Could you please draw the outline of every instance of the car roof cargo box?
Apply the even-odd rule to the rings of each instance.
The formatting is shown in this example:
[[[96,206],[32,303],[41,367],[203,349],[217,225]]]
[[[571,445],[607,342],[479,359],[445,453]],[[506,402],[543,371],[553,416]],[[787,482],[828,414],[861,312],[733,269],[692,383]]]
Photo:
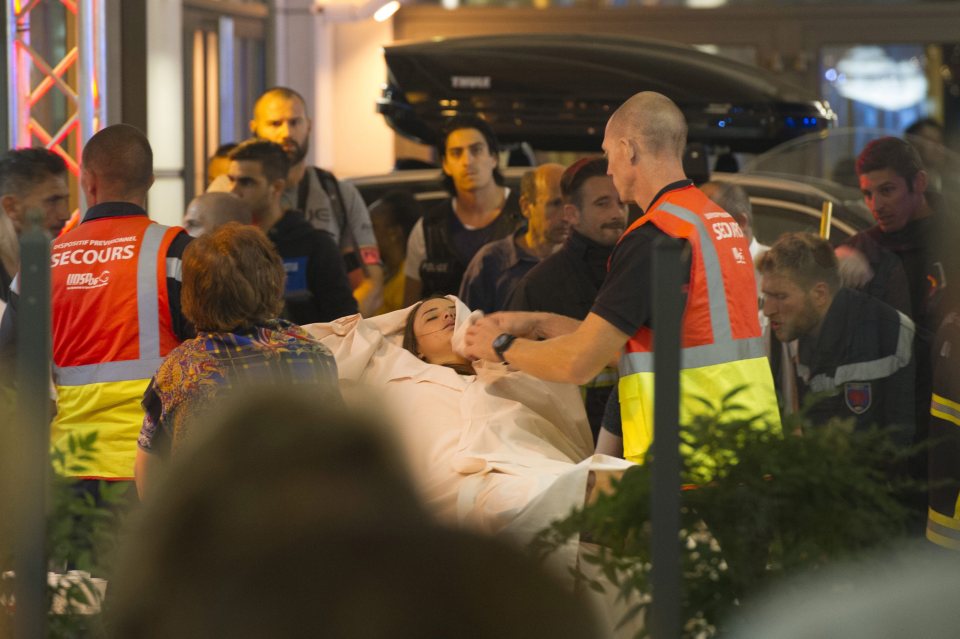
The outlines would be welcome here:
[[[463,113],[478,114],[491,124],[502,145],[528,142],[533,148],[543,150],[598,151],[608,117],[623,102],[636,92],[650,90],[665,94],[681,106],[689,124],[689,141],[726,147],[739,152],[760,152],[792,138],[831,126],[835,119],[827,104],[785,83],[770,72],[673,43],[621,36],[524,34],[437,39],[423,42],[399,43],[384,48],[389,80],[377,107],[397,133],[426,144],[437,144],[440,125],[449,116]]]

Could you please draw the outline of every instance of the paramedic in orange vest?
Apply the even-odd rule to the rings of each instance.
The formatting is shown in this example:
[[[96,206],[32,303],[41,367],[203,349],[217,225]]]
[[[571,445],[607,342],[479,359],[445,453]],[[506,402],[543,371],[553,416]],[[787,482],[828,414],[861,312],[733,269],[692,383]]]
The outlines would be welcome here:
[[[595,376],[607,365],[617,361],[620,371],[619,392],[623,434],[622,453],[629,460],[642,462],[653,437],[652,283],[651,278],[654,240],[665,235],[682,240],[687,285],[682,327],[681,380],[681,421],[686,422],[703,407],[695,399],[701,396],[718,406],[726,393],[740,385],[747,386],[738,398],[747,410],[746,416],[761,415],[777,430],[780,426],[775,391],[761,340],[754,272],[747,241],[735,220],[709,199],[686,178],[681,165],[687,129],[681,110],[669,99],[657,93],[645,92],[633,96],[614,113],[607,125],[602,146],[608,159],[608,171],[622,200],[643,206],[646,213],[626,230],[611,255],[609,271],[590,313],[583,322],[547,313],[500,313],[481,319],[468,330],[465,341],[469,357],[508,362],[514,368],[547,380],[583,384]],[[729,411],[723,418],[744,417]]]
[[[54,379],[57,395],[57,412],[52,425],[52,445],[67,454],[67,473],[80,479],[132,480],[137,439],[144,415],[140,404],[147,384],[166,354],[193,331],[180,312],[181,255],[190,238],[181,227],[167,227],[151,222],[144,208],[153,179],[153,153],[145,135],[130,125],[109,126],[94,135],[83,149],[80,184],[89,207],[79,225],[53,242],[51,252],[52,315]],[[96,453],[83,470],[70,471],[69,439],[97,432]]]

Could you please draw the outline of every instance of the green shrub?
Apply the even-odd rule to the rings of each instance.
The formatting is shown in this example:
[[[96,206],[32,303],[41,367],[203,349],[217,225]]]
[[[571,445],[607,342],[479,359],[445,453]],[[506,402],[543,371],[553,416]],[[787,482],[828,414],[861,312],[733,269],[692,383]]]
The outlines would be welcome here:
[[[800,419],[784,424],[783,433],[754,419],[725,421],[720,417],[734,409],[735,394],[730,394],[719,408],[713,407],[681,429],[683,454],[681,516],[682,609],[685,637],[710,637],[720,632],[726,619],[777,579],[853,557],[904,536],[909,512],[903,503],[906,493],[918,488],[902,475],[906,458],[917,451],[896,449],[888,433],[878,431],[852,432],[852,421],[835,421],[814,428]],[[623,599],[636,602],[624,622],[650,605],[651,472],[649,463],[629,469],[609,493],[599,496],[596,502],[543,530],[533,544],[534,551],[543,557],[575,534],[600,546],[598,551],[584,560],[597,565]],[[595,590],[605,585],[589,582]]]

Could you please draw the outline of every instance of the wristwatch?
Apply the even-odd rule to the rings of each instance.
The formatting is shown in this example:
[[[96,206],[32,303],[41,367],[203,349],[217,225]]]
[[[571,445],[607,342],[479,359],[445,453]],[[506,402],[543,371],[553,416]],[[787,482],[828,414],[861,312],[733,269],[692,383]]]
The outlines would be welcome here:
[[[513,343],[517,336],[507,333],[503,333],[496,337],[492,344],[493,349],[499,358],[501,362],[506,362],[504,355]]]

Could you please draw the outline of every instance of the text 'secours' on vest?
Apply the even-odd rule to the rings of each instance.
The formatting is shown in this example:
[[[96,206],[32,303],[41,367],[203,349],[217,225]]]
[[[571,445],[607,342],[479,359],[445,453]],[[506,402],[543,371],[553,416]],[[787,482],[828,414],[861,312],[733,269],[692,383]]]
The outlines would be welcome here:
[[[145,216],[125,216],[90,220],[53,243],[51,256],[53,301],[52,309],[54,374],[58,411],[51,428],[51,445],[66,453],[68,473],[74,476],[113,479],[132,479],[137,438],[144,418],[140,403],[146,386],[167,353],[179,343],[172,327],[166,282],[168,268],[166,256],[172,240],[183,230],[154,224]],[[81,462],[72,458],[67,444],[71,435],[81,437],[97,432],[95,459]],[[77,462],[84,468],[69,470]]]
[[[650,207],[649,212],[629,227],[623,237],[645,224],[653,224],[669,236],[688,241],[692,251],[689,289],[681,327],[680,418],[683,424],[705,410],[701,398],[719,407],[724,397],[738,387],[744,387],[734,402],[745,407],[745,412],[733,411],[720,415],[720,419],[762,418],[762,427],[781,428],[773,381],[761,339],[754,272],[747,243],[736,221],[693,186],[669,191]],[[625,458],[641,463],[653,439],[654,360],[652,331],[646,325],[630,338],[620,361],[619,387]],[[694,465],[708,476],[712,462],[708,459],[695,459]],[[684,455],[697,457],[696,451],[684,450]],[[649,282],[638,282],[637,286],[649,286]]]

